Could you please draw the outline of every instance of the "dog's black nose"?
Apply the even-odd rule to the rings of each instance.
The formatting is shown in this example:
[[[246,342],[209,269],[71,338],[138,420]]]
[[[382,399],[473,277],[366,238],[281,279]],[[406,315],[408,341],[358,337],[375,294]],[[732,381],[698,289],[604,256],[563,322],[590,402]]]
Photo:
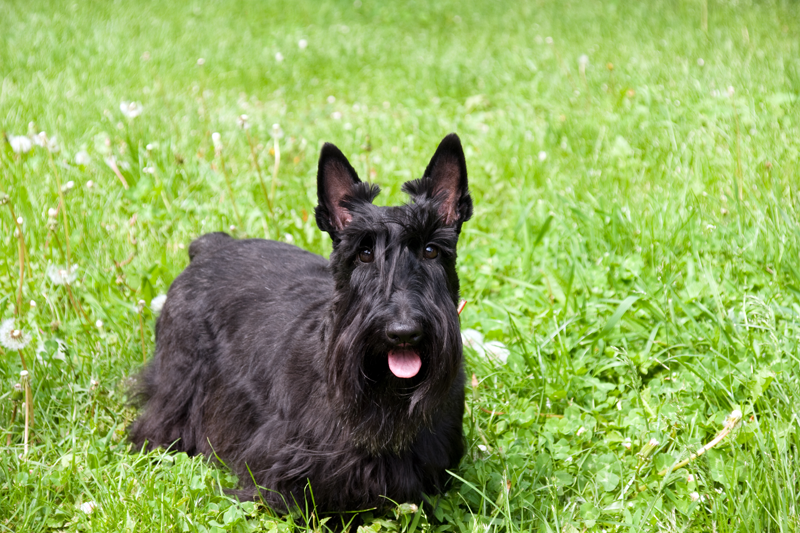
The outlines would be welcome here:
[[[416,344],[420,339],[422,335],[422,330],[419,324],[412,322],[393,322],[386,328],[386,334],[389,341],[396,345],[409,344]]]

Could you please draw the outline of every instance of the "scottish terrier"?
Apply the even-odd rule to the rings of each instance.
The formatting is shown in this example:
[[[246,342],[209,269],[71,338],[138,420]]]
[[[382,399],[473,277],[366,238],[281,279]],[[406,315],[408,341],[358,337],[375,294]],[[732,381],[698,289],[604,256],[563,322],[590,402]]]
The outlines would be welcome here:
[[[463,454],[464,373],[458,315],[459,285],[456,269],[456,246],[462,225],[472,214],[465,159],[459,138],[451,133],[440,143],[421,179],[406,182],[401,189],[411,197],[406,205],[383,207],[372,205],[380,187],[361,182],[343,153],[331,143],[323,146],[318,164],[316,222],[334,241],[330,261],[286,243],[258,239],[236,240],[224,233],[205,234],[190,244],[190,265],[174,280],[156,327],[156,355],[138,378],[141,413],[130,429],[130,441],[149,450],[158,447],[218,457],[239,475],[242,496],[259,497],[281,513],[312,501],[318,511],[337,513],[418,501],[443,491],[450,476],[445,471],[457,466]]]

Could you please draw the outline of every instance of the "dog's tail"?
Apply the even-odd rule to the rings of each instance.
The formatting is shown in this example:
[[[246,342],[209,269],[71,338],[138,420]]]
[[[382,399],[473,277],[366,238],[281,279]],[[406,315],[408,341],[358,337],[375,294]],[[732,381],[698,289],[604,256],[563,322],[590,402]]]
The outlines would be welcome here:
[[[189,247],[189,252],[190,260],[194,260],[196,257],[212,253],[229,244],[234,240],[231,236],[224,232],[216,232],[206,234],[193,241]]]

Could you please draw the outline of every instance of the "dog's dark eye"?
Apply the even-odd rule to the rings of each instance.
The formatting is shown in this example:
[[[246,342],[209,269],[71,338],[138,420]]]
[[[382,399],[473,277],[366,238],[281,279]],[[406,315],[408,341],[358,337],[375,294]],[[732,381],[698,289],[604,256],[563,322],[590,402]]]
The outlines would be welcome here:
[[[423,256],[427,259],[435,259],[438,255],[439,251],[437,247],[432,245],[427,245],[424,250]]]
[[[372,248],[364,246],[360,249],[358,255],[359,260],[363,263],[369,263],[373,262],[374,258],[373,252]]]

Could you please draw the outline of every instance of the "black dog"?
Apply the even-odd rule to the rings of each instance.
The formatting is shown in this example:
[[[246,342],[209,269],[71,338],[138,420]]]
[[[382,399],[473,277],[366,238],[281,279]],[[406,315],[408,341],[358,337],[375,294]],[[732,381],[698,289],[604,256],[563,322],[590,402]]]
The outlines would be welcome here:
[[[190,266],[173,282],[156,328],[156,355],[138,379],[144,411],[131,427],[130,438],[138,447],[167,447],[192,454],[216,455],[236,471],[248,497],[259,495],[273,508],[284,511],[312,500],[321,513],[385,507],[393,502],[419,502],[424,494],[441,493],[448,479],[445,469],[457,467],[463,452],[464,373],[458,315],[459,283],[456,271],[456,246],[462,225],[472,214],[464,154],[458,137],[452,133],[442,141],[421,178],[404,184],[409,204],[382,208],[371,204],[380,188],[360,181],[345,156],[331,143],[323,147],[318,165],[316,224],[334,240],[330,261],[286,243],[255,239],[237,241],[223,233],[206,234],[190,244]]]

